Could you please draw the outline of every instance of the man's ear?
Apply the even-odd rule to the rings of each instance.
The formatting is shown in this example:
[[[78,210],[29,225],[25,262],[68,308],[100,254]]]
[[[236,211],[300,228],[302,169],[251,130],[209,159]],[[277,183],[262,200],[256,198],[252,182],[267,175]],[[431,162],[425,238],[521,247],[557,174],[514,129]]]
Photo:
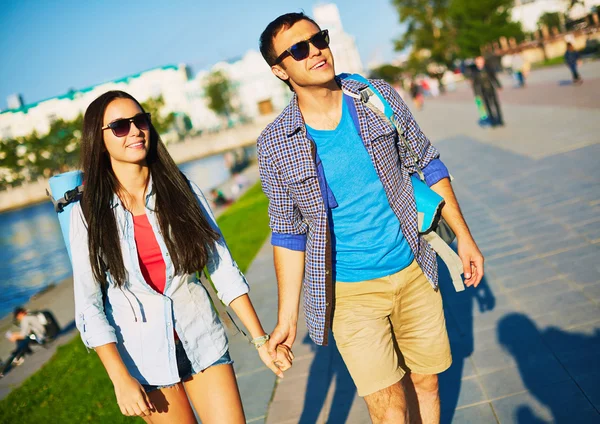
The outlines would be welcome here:
[[[282,67],[278,65],[275,65],[271,67],[271,69],[272,73],[278,78],[282,80],[282,81],[286,81],[289,79],[289,75],[287,73]]]

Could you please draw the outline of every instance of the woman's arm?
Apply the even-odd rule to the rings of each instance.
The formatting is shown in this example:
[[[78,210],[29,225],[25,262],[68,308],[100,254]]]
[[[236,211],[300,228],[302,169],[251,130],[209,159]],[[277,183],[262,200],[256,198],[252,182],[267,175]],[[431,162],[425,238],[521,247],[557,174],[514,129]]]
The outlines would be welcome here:
[[[253,306],[249,296],[245,294],[233,300],[230,304],[231,307],[242,322],[251,335],[252,340],[267,335],[263,328]],[[260,357],[267,367],[273,371],[277,375],[283,379],[283,372],[291,367],[293,355],[287,346],[282,345],[278,346],[277,353],[277,357],[274,361],[268,351],[269,343],[264,343],[261,347],[257,349]]]
[[[96,347],[95,349],[107,372],[113,384],[118,404],[122,413],[127,416],[149,416],[155,409],[152,403],[140,383],[130,375],[118,351],[115,343],[110,343],[105,345]]]
[[[249,288],[245,278],[232,257],[211,209],[204,195],[197,185],[190,181],[190,185],[199,201],[212,228],[219,233],[220,238],[215,244],[215,248],[211,250],[207,268],[208,272],[216,290],[218,298],[226,305],[231,307],[247,329],[253,339],[266,335],[248,295]],[[269,344],[265,343],[258,350],[259,355],[267,367],[280,377],[283,377],[282,370],[290,369],[293,356],[290,350],[285,345],[277,348],[277,359],[273,360],[268,351]]]
[[[71,212],[70,233],[70,240],[72,256],[76,317],[76,325],[81,335],[82,340],[87,348],[95,349],[105,368],[114,386],[118,404],[123,415],[148,415],[153,407],[140,384],[131,376],[118,352],[116,345],[117,340],[114,328],[109,324],[104,311],[104,305],[101,286],[93,277],[89,256],[87,226],[80,205],[76,204]]]

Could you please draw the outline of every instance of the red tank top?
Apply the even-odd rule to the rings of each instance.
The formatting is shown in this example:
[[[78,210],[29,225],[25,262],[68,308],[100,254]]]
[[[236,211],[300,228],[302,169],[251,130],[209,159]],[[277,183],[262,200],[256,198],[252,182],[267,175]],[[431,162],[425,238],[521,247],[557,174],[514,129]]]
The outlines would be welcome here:
[[[163,294],[166,284],[166,265],[161,251],[155,235],[147,216],[143,215],[133,216],[134,226],[134,236],[137,248],[140,267],[145,280],[151,287],[159,293]],[[178,334],[174,331],[175,340],[179,339]]]
[[[140,267],[145,280],[153,289],[162,294],[164,291],[166,283],[166,266],[158,243],[153,230],[147,216],[143,215],[133,216],[134,226],[134,236],[137,248]]]

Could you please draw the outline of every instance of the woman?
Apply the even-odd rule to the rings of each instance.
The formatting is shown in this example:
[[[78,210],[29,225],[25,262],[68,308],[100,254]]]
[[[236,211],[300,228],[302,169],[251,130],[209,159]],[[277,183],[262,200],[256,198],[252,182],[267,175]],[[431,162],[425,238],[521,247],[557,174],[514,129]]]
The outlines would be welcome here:
[[[267,338],[248,296],[248,285],[231,256],[206,200],[200,190],[183,176],[170,156],[151,123],[150,117],[133,97],[121,91],[109,91],[93,101],[85,112],[82,142],[82,164],[85,177],[85,190],[81,201],[72,208],[70,238],[73,260],[76,312],[76,323],[86,347],[95,349],[113,383],[118,404],[123,414],[142,416],[148,422],[196,422],[192,405],[204,423],[245,423],[244,416],[223,326],[217,318],[205,288],[195,279],[196,271],[207,268],[221,301],[231,306],[248,330],[263,362],[279,376],[291,366],[292,354],[284,345],[278,348],[276,362],[268,355],[266,342]]]

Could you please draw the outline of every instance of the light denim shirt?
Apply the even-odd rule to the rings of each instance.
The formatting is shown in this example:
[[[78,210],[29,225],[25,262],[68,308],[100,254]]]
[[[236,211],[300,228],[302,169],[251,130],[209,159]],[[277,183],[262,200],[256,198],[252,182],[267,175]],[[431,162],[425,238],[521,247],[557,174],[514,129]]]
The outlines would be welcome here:
[[[71,210],[70,237],[72,256],[76,314],[76,325],[86,346],[92,348],[115,342],[119,352],[130,374],[142,384],[159,385],[170,385],[179,381],[175,351],[174,328],[177,333],[191,362],[194,372],[200,372],[216,362],[229,348],[224,328],[213,308],[205,287],[192,275],[174,275],[174,267],[163,239],[154,209],[155,203],[155,194],[150,180],[146,198],[146,214],[153,229],[166,265],[166,284],[164,294],[158,293],[147,284],[141,272],[134,235],[133,215],[125,209],[115,194],[113,208],[116,218],[124,264],[127,271],[128,279],[122,288],[117,287],[107,272],[109,283],[104,306],[100,284],[94,279],[89,258],[87,226],[79,202]],[[248,284],[232,257],[222,236],[210,250],[207,267],[220,299],[226,305],[249,290]],[[210,225],[221,234],[206,199],[198,187],[190,183]]]

